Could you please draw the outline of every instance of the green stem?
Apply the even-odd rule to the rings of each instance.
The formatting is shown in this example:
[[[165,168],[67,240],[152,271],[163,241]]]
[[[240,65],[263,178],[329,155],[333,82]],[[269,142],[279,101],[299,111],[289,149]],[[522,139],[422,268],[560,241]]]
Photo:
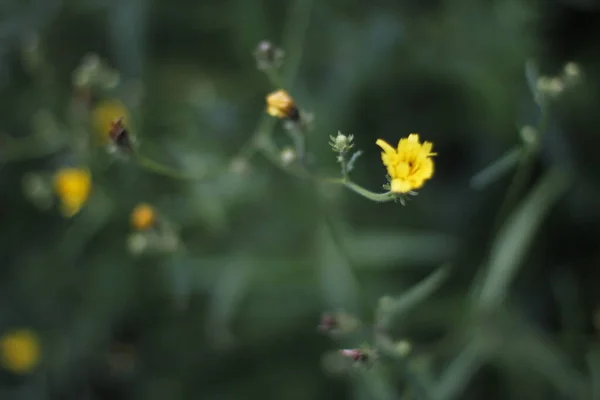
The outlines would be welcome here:
[[[265,146],[260,148],[261,153],[274,165],[283,171],[291,175],[304,179],[311,179],[312,177],[308,172],[303,169],[295,167],[294,165],[286,165],[282,163],[277,153],[270,148]]]
[[[294,143],[295,151],[296,149],[296,154],[299,160],[303,160],[305,153],[305,145],[304,134],[298,126],[295,123],[288,131],[289,136],[290,136]]]
[[[548,115],[544,106],[540,105],[541,114],[536,129],[537,136],[534,142],[530,143],[525,143],[520,153],[521,155],[516,173],[515,173],[501,205],[494,226],[494,230],[497,230],[501,223],[510,212],[513,207],[526,186],[532,175],[535,164],[536,157],[539,151],[544,134],[547,129],[548,121]]]
[[[342,180],[341,183],[349,189],[362,196],[370,200],[377,202],[385,202],[393,200],[393,195],[391,192],[379,193],[372,192],[348,180]]]
[[[276,69],[272,68],[270,68],[264,71],[272,87],[276,89],[280,89],[284,86],[281,78],[279,74]]]

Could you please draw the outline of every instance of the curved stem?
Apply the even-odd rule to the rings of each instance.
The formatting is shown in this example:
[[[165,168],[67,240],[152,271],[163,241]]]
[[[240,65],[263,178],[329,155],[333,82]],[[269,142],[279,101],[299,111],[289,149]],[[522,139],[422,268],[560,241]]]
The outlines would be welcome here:
[[[288,133],[292,140],[293,141],[297,156],[299,160],[304,160],[305,152],[305,146],[304,133],[295,123],[294,126],[289,129]]]
[[[274,69],[271,68],[264,71],[271,85],[275,88],[283,88],[283,82],[278,72]]]
[[[392,192],[378,193],[372,192],[355,183],[348,180],[349,181],[343,181],[344,186],[358,194],[370,200],[377,202],[385,202],[390,201],[394,199]]]

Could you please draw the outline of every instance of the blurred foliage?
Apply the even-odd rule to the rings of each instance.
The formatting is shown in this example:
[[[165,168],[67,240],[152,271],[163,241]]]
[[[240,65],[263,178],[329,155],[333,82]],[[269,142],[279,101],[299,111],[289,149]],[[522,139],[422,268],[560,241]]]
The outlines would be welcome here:
[[[1,399],[385,399],[599,399],[600,390],[598,238],[600,234],[598,137],[600,4],[597,0],[404,1],[379,3],[300,0],[277,1],[1,0],[0,5],[0,210],[2,221],[0,248],[0,337],[22,329],[39,337],[40,362],[24,373],[3,361],[0,382]],[[352,172],[354,182],[377,193],[386,182],[376,138],[392,143],[414,131],[434,143],[436,175],[406,205],[371,202],[341,185],[322,184],[290,174],[276,155],[252,147],[271,130],[276,150],[292,145],[283,122],[265,116],[265,98],[278,78],[305,114],[315,116],[306,138],[309,166],[328,176],[339,176],[339,166],[328,142],[339,131],[353,135],[355,149],[363,151]],[[87,205],[71,219],[61,216],[51,183],[55,171],[70,166],[90,167],[93,185]],[[119,100],[127,110],[126,130],[135,152],[119,147],[106,150],[92,112],[104,100]],[[263,39],[286,52],[279,77],[259,69],[253,53]],[[140,204],[151,206],[153,227],[137,233],[130,223],[132,210]],[[82,62],[107,62],[97,81],[82,77]]]

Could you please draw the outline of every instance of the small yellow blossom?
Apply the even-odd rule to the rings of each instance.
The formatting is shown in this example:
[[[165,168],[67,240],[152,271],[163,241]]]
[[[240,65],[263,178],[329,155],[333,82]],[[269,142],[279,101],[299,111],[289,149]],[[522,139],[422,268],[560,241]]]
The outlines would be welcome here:
[[[40,346],[37,336],[31,331],[24,329],[15,330],[6,334],[0,338],[0,358],[4,368],[15,373],[23,374],[29,372],[36,367],[39,362],[41,353]]]
[[[431,152],[433,144],[427,141],[420,143],[418,134],[411,134],[406,138],[401,138],[396,149],[380,138],[375,143],[384,150],[381,155],[383,163],[387,168],[388,174],[391,180],[391,191],[395,193],[406,193],[422,187],[425,181],[432,177],[434,170],[434,164],[431,157],[437,154]]]
[[[114,123],[122,117],[122,124],[126,127],[129,123],[129,116],[128,111],[124,104],[121,101],[113,99],[114,100],[106,100],[101,102],[95,106],[92,112],[92,121],[94,129],[100,137],[101,141],[105,142],[110,139],[110,133]]]
[[[156,215],[154,209],[150,205],[142,203],[136,206],[131,214],[131,223],[133,227],[137,230],[146,230],[150,228],[154,225],[156,219]]]
[[[293,99],[286,91],[282,90],[278,90],[270,94],[266,97],[266,102],[267,106],[266,111],[269,115],[279,118],[284,119],[288,118],[294,120],[298,118],[299,112],[297,107]]]
[[[61,203],[61,211],[66,217],[71,217],[78,213],[86,202],[91,192],[91,174],[87,169],[75,168],[62,168],[54,175],[54,183],[55,191]]]

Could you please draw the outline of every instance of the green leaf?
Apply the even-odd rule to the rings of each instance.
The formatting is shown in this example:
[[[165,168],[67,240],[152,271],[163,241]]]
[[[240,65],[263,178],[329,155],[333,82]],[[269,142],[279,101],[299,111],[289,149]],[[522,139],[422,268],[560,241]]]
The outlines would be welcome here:
[[[396,267],[400,264],[405,264],[400,268],[408,268],[415,264],[439,265],[451,259],[457,248],[457,241],[454,237],[444,234],[434,232],[402,231],[364,231],[351,234],[344,238],[350,257],[356,265],[368,266],[370,268],[385,268]]]
[[[517,273],[523,259],[538,229],[552,206],[566,191],[569,185],[569,173],[561,167],[555,167],[546,174],[508,218],[495,239],[486,273],[482,281],[480,294],[477,300],[481,308],[493,308],[503,302],[507,294],[510,285]]]

